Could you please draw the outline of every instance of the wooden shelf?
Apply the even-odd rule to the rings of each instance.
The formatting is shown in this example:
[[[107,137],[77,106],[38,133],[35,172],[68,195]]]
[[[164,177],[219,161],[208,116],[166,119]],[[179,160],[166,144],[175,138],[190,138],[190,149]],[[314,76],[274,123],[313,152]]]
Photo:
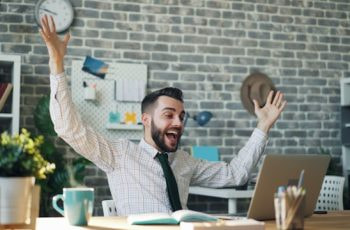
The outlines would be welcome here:
[[[0,113],[0,118],[12,118],[15,116],[13,114],[9,113]]]
[[[131,125],[125,124],[114,124],[108,123],[106,127],[107,129],[114,130],[112,129],[117,130],[142,130],[143,128],[143,126],[141,125],[137,125],[129,124]]]
[[[0,67],[3,68],[8,69],[10,74],[5,76],[13,85],[11,94],[13,95],[8,98],[6,103],[11,106],[10,113],[5,113],[7,112],[0,113],[1,125],[3,125],[10,134],[12,135],[19,132],[20,105],[20,87],[21,59],[21,55],[8,55],[0,54]],[[13,101],[10,101],[10,97],[11,99]]]

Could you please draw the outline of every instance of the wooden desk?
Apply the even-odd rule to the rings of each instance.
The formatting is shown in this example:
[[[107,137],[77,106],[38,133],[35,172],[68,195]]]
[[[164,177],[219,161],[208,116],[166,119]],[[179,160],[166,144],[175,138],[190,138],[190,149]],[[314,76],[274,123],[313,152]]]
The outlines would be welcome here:
[[[180,229],[178,225],[169,225],[171,226],[159,225],[142,226],[138,225],[127,225],[125,217],[93,217],[90,222],[89,226],[83,227],[74,227],[67,224],[64,218],[37,218],[37,230],[73,229],[88,230],[104,230],[117,229],[138,230],[142,229],[151,230],[151,229],[158,230],[164,229],[168,230],[178,230]],[[305,223],[304,230],[327,230],[331,229],[334,230],[343,229],[350,230],[350,211],[343,211],[341,212],[332,212],[327,214],[323,214],[313,215],[312,217],[305,219]],[[266,221],[265,230],[274,230],[276,229],[274,221]]]
[[[233,188],[221,188],[217,189],[213,188],[200,187],[194,186],[190,186],[189,191],[190,194],[200,195],[213,197],[224,198],[228,199],[228,213],[231,214],[236,214],[237,212],[237,199],[244,198],[251,198],[253,194],[254,190],[237,190]]]

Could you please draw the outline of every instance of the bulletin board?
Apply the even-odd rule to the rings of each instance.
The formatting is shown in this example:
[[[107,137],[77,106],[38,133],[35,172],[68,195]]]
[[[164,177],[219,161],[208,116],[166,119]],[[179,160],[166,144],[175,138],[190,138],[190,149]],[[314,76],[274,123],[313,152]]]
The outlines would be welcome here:
[[[109,67],[106,75],[104,79],[95,76],[81,70],[84,62],[80,60],[72,60],[72,67],[71,88],[73,101],[84,122],[90,125],[98,132],[110,139],[120,138],[124,138],[132,140],[140,140],[143,135],[143,131],[141,121],[141,102],[134,102],[116,101],[116,88],[117,80],[123,80],[127,79],[147,82],[147,66],[143,64],[111,63],[107,63]],[[124,114],[131,111],[136,113],[138,125],[127,125],[122,124],[114,125],[110,123],[110,113],[116,111],[119,113],[122,121],[124,120]],[[96,84],[96,100],[86,100],[84,93],[84,82],[89,86]]]

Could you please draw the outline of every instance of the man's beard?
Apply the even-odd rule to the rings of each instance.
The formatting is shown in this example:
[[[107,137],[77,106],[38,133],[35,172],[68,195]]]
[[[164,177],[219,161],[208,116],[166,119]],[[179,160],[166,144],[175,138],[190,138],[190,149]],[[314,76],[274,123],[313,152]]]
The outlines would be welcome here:
[[[181,135],[180,133],[175,147],[168,147],[165,142],[164,136],[167,135],[158,128],[157,128],[152,119],[151,124],[151,135],[154,142],[162,152],[175,152],[177,149],[180,141]]]

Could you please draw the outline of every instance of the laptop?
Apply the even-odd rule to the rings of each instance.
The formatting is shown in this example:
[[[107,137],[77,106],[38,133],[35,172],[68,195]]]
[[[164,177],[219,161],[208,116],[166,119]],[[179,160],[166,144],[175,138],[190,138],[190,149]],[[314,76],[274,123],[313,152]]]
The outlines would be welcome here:
[[[306,190],[305,217],[312,215],[316,205],[325,174],[327,170],[330,160],[330,155],[304,155],[296,154],[290,155],[270,154],[265,156],[261,169],[258,175],[257,181],[253,195],[250,204],[247,216],[248,218],[252,218],[258,220],[269,220],[275,218],[274,209],[274,194],[279,186],[284,185],[297,185],[300,173],[304,169],[304,179],[303,186]]]

